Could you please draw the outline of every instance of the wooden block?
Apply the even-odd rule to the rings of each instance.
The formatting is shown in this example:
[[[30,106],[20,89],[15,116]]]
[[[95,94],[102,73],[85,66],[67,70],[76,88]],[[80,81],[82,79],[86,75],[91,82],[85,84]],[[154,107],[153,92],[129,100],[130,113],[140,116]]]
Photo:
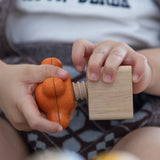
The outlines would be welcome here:
[[[88,95],[89,115],[89,119],[92,120],[101,120],[122,119],[128,119],[133,118],[133,104],[132,83],[132,75],[131,66],[120,66],[117,72],[115,81],[111,84],[105,84],[101,79],[96,83],[94,83],[89,81],[87,82],[88,90]]]

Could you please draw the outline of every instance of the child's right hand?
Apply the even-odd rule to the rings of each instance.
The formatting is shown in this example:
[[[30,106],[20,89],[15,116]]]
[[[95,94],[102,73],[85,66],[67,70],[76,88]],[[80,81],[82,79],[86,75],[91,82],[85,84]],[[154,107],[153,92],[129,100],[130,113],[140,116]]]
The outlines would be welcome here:
[[[147,58],[143,55],[137,52],[127,45],[127,44],[120,42],[109,40],[95,44],[90,42],[83,39],[77,39],[73,45],[72,52],[72,56],[73,62],[75,66],[78,71],[83,71],[85,67],[86,63],[87,65],[87,77],[90,81],[95,82],[99,80],[101,71],[101,68],[104,67],[103,72],[103,81],[106,83],[111,83],[114,81],[118,67],[121,65],[131,65],[132,67],[133,83],[133,93],[139,93],[145,90],[149,87],[150,87],[151,81],[151,68],[148,63]]]
[[[38,109],[38,107],[33,97],[33,93],[35,88],[37,84],[43,81],[47,78],[52,77],[58,77],[64,80],[68,77],[68,73],[62,69],[61,68],[50,65],[27,65],[29,64],[21,65],[10,65],[6,64],[1,61],[0,62],[0,109],[4,112],[6,116],[12,124],[16,129],[25,131],[32,130],[38,130],[38,131],[54,133],[62,131],[62,127],[58,124],[54,122],[52,122],[48,120],[44,117],[42,115]]]

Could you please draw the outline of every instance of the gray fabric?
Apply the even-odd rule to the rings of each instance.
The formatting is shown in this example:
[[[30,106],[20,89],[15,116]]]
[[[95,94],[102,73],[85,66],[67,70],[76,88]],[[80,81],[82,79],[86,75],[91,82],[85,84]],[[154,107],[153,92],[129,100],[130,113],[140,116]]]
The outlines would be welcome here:
[[[36,43],[24,44],[20,44],[14,45],[14,49],[16,50],[16,55],[26,57],[33,57],[39,60],[42,60],[47,57],[54,57],[52,56],[59,58],[62,62],[64,64],[71,64],[72,62],[71,60],[72,44],[59,43],[49,42],[38,42]]]
[[[10,0],[1,0],[0,3],[0,58],[1,58],[14,55],[15,53],[15,52],[11,47],[8,42],[5,35],[6,22],[7,16],[10,10]]]

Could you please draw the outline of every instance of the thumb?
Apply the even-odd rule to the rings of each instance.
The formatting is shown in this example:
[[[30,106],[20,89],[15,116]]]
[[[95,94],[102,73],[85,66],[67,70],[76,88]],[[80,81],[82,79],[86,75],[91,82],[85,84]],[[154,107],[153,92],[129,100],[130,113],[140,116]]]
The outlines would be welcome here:
[[[43,65],[34,65],[30,66],[31,68],[30,67],[30,71],[31,72],[27,73],[27,76],[31,79],[36,82],[41,82],[48,78],[53,77],[57,77],[63,79],[61,80],[65,80],[68,76],[68,72],[59,67],[51,65],[47,65],[45,64]]]

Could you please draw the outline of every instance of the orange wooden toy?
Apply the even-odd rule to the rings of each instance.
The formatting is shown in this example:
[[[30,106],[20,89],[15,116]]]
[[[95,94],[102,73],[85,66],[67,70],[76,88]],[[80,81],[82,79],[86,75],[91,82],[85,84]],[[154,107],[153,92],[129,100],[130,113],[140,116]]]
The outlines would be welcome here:
[[[49,78],[47,79],[43,82],[39,84],[38,84],[35,90],[35,95],[36,101],[40,109],[46,114],[48,119],[55,122],[59,123],[63,128],[64,130],[69,124],[69,115],[70,111],[74,109],[74,97],[72,89],[72,85],[70,76],[68,76],[68,78],[64,81],[59,78]],[[54,58],[48,58],[44,60],[43,60],[41,64],[51,64],[62,68],[62,64],[61,63],[58,59]]]

